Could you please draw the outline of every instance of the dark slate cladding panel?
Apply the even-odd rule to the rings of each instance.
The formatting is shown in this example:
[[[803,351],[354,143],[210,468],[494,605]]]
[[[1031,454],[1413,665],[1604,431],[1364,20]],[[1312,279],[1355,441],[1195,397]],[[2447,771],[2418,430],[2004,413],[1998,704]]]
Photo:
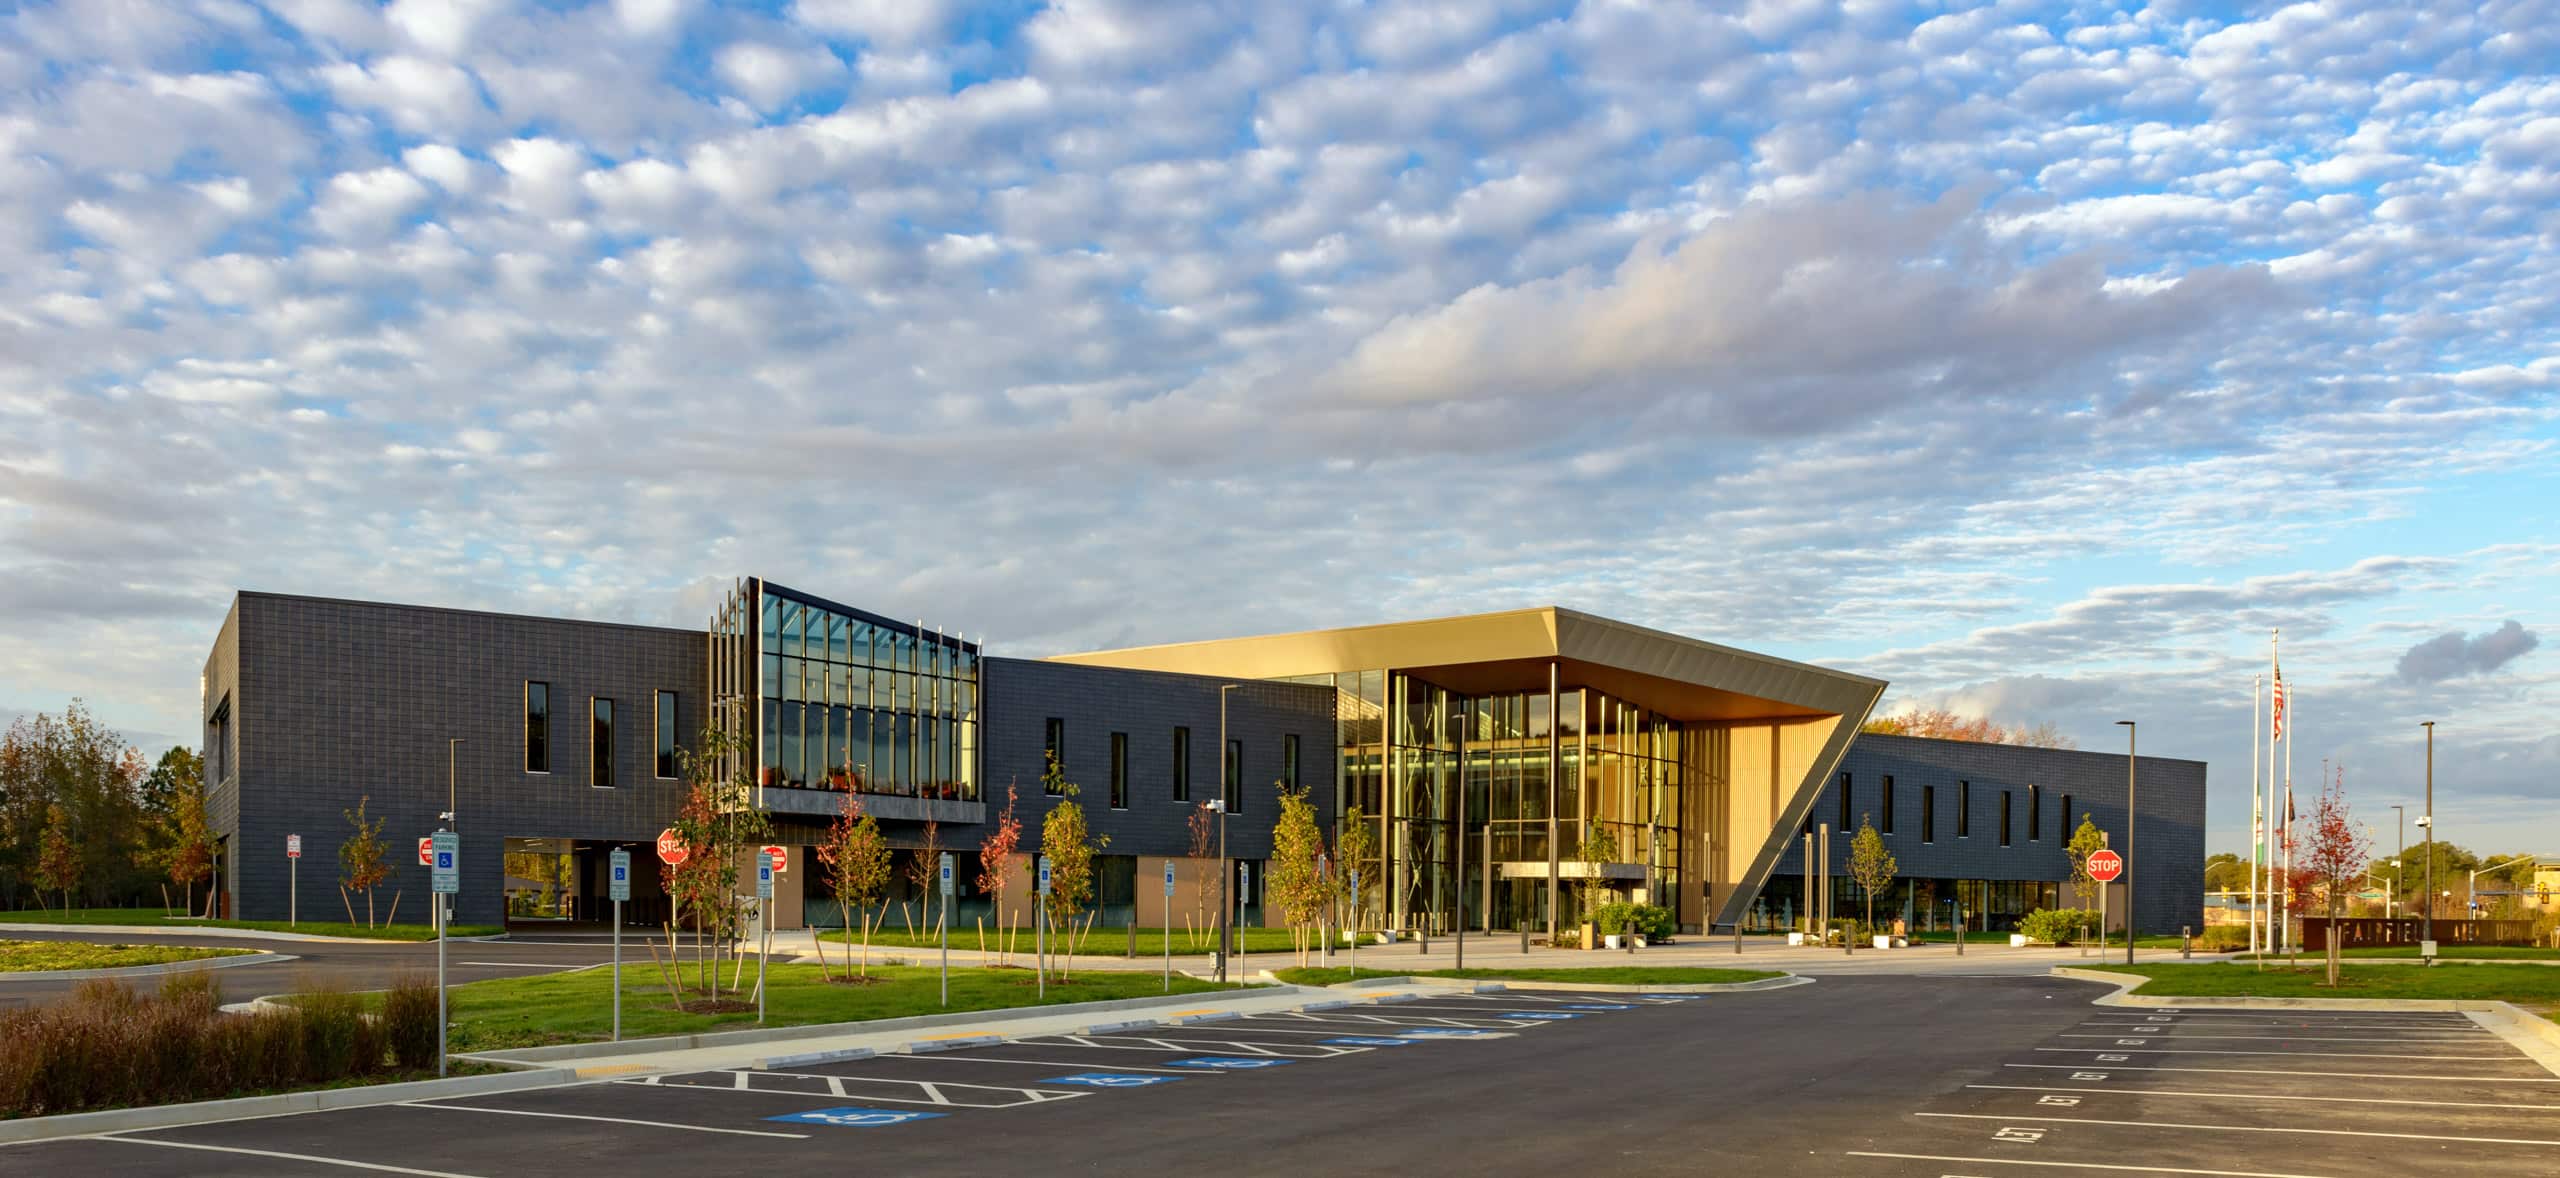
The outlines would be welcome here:
[[[991,822],[1004,803],[1007,784],[1018,785],[1024,850],[1036,848],[1038,827],[1052,804],[1040,788],[1048,718],[1065,721],[1065,774],[1076,785],[1094,831],[1111,838],[1106,854],[1179,855],[1187,851],[1189,809],[1218,795],[1218,722],[1221,678],[1000,658],[987,660],[985,669],[987,733],[983,762]],[[1322,822],[1330,823],[1334,766],[1334,693],[1330,688],[1245,680],[1228,698],[1228,736],[1243,742],[1243,812],[1228,821],[1228,854],[1245,859],[1267,858],[1276,819],[1284,734],[1297,734],[1300,742],[1299,783],[1307,787]],[[1109,743],[1114,731],[1129,734],[1129,809],[1109,809]],[[1191,803],[1172,801],[1172,734],[1175,726],[1191,728]],[[956,837],[974,846],[980,835],[963,831]]]
[[[240,792],[230,821],[238,911],[249,918],[280,919],[287,906],[286,834],[304,835],[303,911],[344,916],[335,894],[337,848],[353,830],[343,814],[364,797],[383,824],[395,872],[376,897],[383,906],[398,892],[404,919],[423,913],[430,882],[413,849],[447,805],[447,739],[461,737],[454,784],[464,849],[464,890],[457,920],[490,924],[500,919],[502,837],[653,838],[676,808],[678,784],[654,777],[654,691],[675,690],[686,745],[704,722],[705,638],[692,631],[400,605],[242,593],[236,607],[239,681],[234,706],[242,751]],[[552,773],[525,772],[522,693],[527,679],[550,683]],[[616,788],[589,785],[589,701],[598,695],[615,699]]]
[[[2119,851],[2126,846],[2126,756],[2117,752],[2047,749],[1898,736],[1860,735],[1841,766],[1850,779],[1852,833],[1862,817],[1871,816],[1881,830],[1881,789],[1886,775],[1895,779],[1895,833],[1884,836],[1903,877],[2059,881],[2068,877],[2066,843],[2081,814],[2089,815]],[[2201,926],[2208,767],[2203,762],[2145,756],[2138,759],[2136,783],[2140,808],[2135,850],[2136,917],[2145,932],[2174,933],[2183,925]],[[1813,811],[1815,823],[1838,821],[1841,782],[1835,773]],[[1920,811],[1923,785],[1936,786],[1935,840],[1923,843]],[[1957,838],[1956,811],[1961,781],[1971,781],[1971,835]],[[1793,837],[1774,869],[1777,875],[1800,875],[1804,868],[1800,841]],[[1999,845],[1999,809],[2004,789],[2014,797],[2012,845]],[[2028,837],[2028,786],[2043,788],[2042,828]],[[1846,873],[1849,839],[1835,831],[1831,849],[1834,870]],[[2062,796],[2070,795],[2074,814],[2061,814]]]

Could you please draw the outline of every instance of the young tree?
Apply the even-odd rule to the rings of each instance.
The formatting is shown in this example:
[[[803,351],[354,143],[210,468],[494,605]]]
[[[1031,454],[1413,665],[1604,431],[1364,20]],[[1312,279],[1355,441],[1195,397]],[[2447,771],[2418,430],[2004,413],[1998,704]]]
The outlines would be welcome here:
[[[861,976],[867,978],[868,941],[872,925],[872,910],[892,877],[892,853],[874,818],[865,812],[859,795],[849,791],[841,795],[838,815],[825,841],[818,849],[818,858],[834,871],[836,896],[849,933],[852,929],[856,909],[862,911]]]
[[[941,854],[946,850],[939,838],[938,821],[928,819],[924,827],[921,847],[912,852],[905,874],[906,879],[920,898],[926,925],[935,927],[936,899],[939,894],[939,862]]]
[[[1618,861],[1621,851],[1618,838],[1595,821],[1587,827],[1573,857],[1585,867],[1583,919],[1588,919],[1600,907],[1616,898],[1616,887],[1605,878],[1605,867]]]
[[[1377,884],[1379,845],[1373,825],[1357,804],[1346,807],[1340,819],[1340,833],[1336,841],[1336,879],[1340,894],[1351,907],[1350,927],[1356,941],[1366,913],[1365,893]],[[1359,876],[1358,887],[1351,887],[1351,879],[1355,873]]]
[[[56,804],[48,808],[46,825],[43,829],[36,876],[41,888],[51,888],[60,894],[66,912],[73,906],[71,891],[79,885],[82,865],[74,838],[68,813],[63,806]],[[38,894],[41,905],[41,890]]]
[[[1328,883],[1319,875],[1319,859],[1324,850],[1323,836],[1305,787],[1291,789],[1285,781],[1279,784],[1280,815],[1273,832],[1273,849],[1267,884],[1270,894],[1278,902],[1297,949],[1302,967],[1308,964],[1308,955],[1327,894]]]
[[[1093,864],[1095,851],[1109,839],[1093,837],[1078,799],[1079,786],[1065,780],[1062,768],[1054,754],[1049,759],[1043,778],[1044,792],[1060,797],[1044,818],[1041,836],[1041,853],[1050,861],[1051,885],[1045,904],[1053,932],[1052,939],[1071,931],[1095,891]],[[1062,968],[1058,976],[1063,980],[1067,974]]]
[[[351,924],[353,917],[349,891],[366,894],[368,904],[366,922],[368,928],[373,927],[375,914],[373,890],[389,877],[390,871],[380,834],[385,822],[382,818],[368,818],[369,795],[363,795],[356,809],[342,812],[354,832],[341,841],[338,850],[342,903],[346,904]]]
[[[2313,814],[2303,869],[2317,889],[2330,921],[2326,949],[2327,986],[2338,987],[2343,939],[2336,922],[2342,917],[2346,897],[2361,883],[2370,854],[2369,839],[2351,822],[2342,780],[2325,786]]]
[[[771,835],[766,813],[752,805],[753,778],[744,766],[752,759],[747,742],[717,728],[705,727],[697,738],[695,748],[677,750],[686,793],[669,828],[686,853],[681,864],[661,864],[662,881],[673,905],[677,921],[692,919],[703,993],[717,1001],[721,990],[712,951],[706,950],[706,942],[720,946],[719,952],[733,951],[741,913],[735,897],[743,858]],[[675,921],[669,924],[670,958],[675,957]],[[670,994],[682,1011],[683,995]],[[725,774],[722,765],[739,766]]]
[[[186,911],[192,916],[192,887],[211,874],[215,845],[207,816],[201,757],[182,747],[172,747],[145,780],[143,791],[147,806],[155,815],[156,832],[145,864],[167,872],[170,881],[180,886]]]
[[[980,889],[989,896],[999,921],[1000,931],[1009,928],[1010,917],[1005,905],[1005,896],[1012,884],[1021,827],[1015,812],[1019,786],[1009,782],[1006,805],[997,816],[994,830],[983,838],[979,852],[982,870],[977,882]],[[1009,963],[1009,948],[1000,956],[1000,963]],[[982,956],[985,949],[982,932],[981,946]]]
[[[2088,906],[2087,900],[2097,886],[2089,871],[2089,858],[2106,845],[2105,835],[2095,826],[2092,815],[2084,811],[2083,820],[2075,830],[2066,847],[2074,893],[2084,908]],[[2087,955],[2088,947],[2085,943],[2081,946],[2083,955]]]
[[[1187,818],[1188,854],[1194,868],[1195,911],[1191,926],[1191,948],[1196,952],[1205,933],[1210,868],[1202,865],[1211,857],[1215,843],[1215,816],[1205,803],[1194,807]]]
[[[1898,874],[1898,864],[1894,856],[1888,852],[1881,836],[1863,813],[1860,828],[1853,840],[1848,864],[1850,877],[1860,886],[1865,902],[1865,927],[1871,935],[1875,927],[1873,910],[1876,894],[1891,886]]]

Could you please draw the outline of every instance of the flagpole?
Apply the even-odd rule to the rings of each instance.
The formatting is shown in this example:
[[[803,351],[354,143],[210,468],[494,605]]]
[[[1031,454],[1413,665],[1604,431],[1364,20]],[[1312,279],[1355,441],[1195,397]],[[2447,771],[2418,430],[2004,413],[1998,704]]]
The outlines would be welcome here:
[[[2264,735],[2260,711],[2263,677],[2253,676],[2252,701],[2252,751],[2251,840],[2248,941],[2253,960],[2261,953],[2260,924],[2262,913],[2259,900],[2260,884],[2260,844],[2263,839],[2264,815],[2262,790],[2261,751]]]
[[[2287,725],[2285,735],[2283,836],[2284,876],[2287,901],[2287,914],[2284,920],[2282,943],[2288,951],[2297,946],[2296,933],[2289,918],[2290,881],[2293,862],[2293,841],[2290,830],[2294,815],[2293,795],[2290,778],[2291,753],[2298,738],[2296,721],[2297,715],[2295,693],[2289,691],[2286,699]]]

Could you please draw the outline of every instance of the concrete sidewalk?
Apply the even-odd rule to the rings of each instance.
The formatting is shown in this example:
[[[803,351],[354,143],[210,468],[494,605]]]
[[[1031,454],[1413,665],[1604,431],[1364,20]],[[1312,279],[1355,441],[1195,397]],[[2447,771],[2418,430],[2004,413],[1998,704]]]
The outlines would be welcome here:
[[[581,1078],[801,1065],[877,1055],[925,1053],[1035,1036],[1095,1033],[1149,1026],[1212,1022],[1254,1014],[1326,1009],[1367,1001],[1393,1002],[1440,994],[1473,992],[1474,983],[1455,982],[1438,985],[1368,985],[1338,989],[1278,986],[1227,992],[1111,1000],[1055,1006],[952,1013],[851,1024],[756,1029],[613,1043],[574,1044],[476,1053],[463,1057],[516,1067],[537,1066],[571,1069]]]

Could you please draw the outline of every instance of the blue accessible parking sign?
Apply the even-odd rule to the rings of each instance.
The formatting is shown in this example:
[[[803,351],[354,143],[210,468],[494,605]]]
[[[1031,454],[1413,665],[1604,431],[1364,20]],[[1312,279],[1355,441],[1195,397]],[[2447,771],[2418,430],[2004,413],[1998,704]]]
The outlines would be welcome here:
[[[1102,1088],[1140,1087],[1178,1081],[1181,1077],[1088,1072],[1048,1079],[1040,1083],[1077,1085]]]
[[[1246,1070],[1285,1065],[1293,1061],[1283,1059],[1222,1057],[1197,1057],[1169,1062],[1174,1066],[1189,1067],[1217,1070]]]
[[[765,1118],[771,1121],[850,1127],[885,1127],[947,1115],[941,1113],[903,1110],[884,1110],[853,1107],[838,1107]]]

